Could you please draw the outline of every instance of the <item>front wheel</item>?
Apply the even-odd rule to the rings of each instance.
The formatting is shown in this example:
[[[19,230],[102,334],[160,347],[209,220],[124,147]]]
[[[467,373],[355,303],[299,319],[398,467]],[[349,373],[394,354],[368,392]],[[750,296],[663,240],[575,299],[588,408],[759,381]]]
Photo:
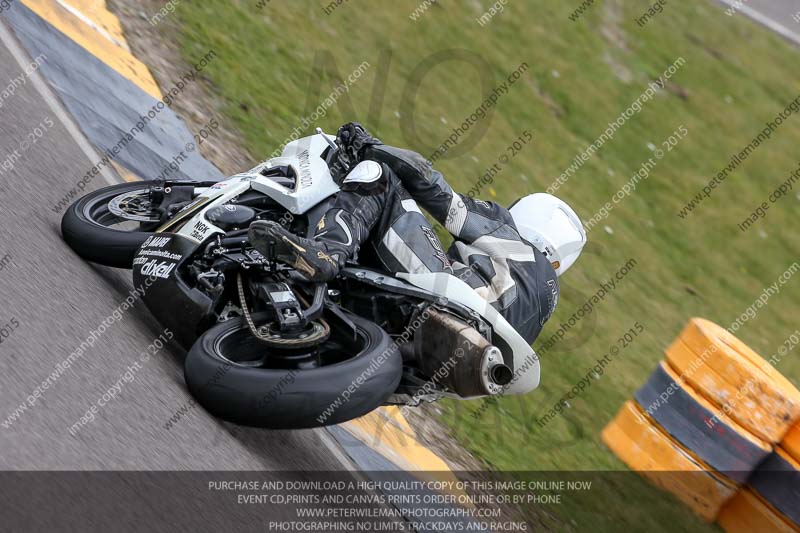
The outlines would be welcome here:
[[[108,266],[120,268],[131,268],[134,257],[140,246],[154,233],[141,229],[158,225],[159,215],[150,203],[149,192],[152,180],[108,186],[88,194],[70,206],[62,219],[62,235],[67,244],[80,256],[86,260]]]
[[[402,371],[402,358],[386,332],[372,322],[348,313],[348,319],[357,327],[354,339],[352,329],[331,315],[330,337],[314,348],[296,349],[276,349],[262,344],[252,336],[244,319],[234,319],[216,325],[204,333],[191,348],[185,361],[185,379],[190,392],[205,409],[215,416],[242,425],[279,429],[301,429],[341,423],[364,415],[382,405],[398,386]],[[252,316],[255,321],[266,318],[263,313]]]

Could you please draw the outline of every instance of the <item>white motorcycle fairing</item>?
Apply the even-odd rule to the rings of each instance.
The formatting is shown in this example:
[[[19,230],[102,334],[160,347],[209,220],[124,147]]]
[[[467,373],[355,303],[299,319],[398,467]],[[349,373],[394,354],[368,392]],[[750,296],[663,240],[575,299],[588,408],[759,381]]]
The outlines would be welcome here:
[[[328,166],[322,156],[329,145],[324,136],[319,134],[297,140],[287,144],[280,157],[267,160],[247,172],[235,175],[201,191],[196,200],[184,209],[188,214],[191,210],[191,219],[183,225],[177,233],[197,243],[202,242],[210,236],[224,231],[210,222],[205,216],[207,211],[224,204],[251,189],[255,190],[269,197],[295,215],[301,215],[340,190],[338,185],[334,182]],[[279,168],[290,169],[294,182],[291,188],[286,185],[287,178],[274,179],[267,174]],[[166,226],[174,226],[178,219],[186,220],[179,214],[177,219]],[[202,204],[202,208],[196,208]]]
[[[279,203],[293,214],[303,214],[316,205],[339,191],[339,187],[334,181],[323,155],[329,146],[323,135],[319,134],[294,141],[286,145],[280,157],[266,161],[246,174],[253,177],[253,189],[263,193]],[[296,177],[294,190],[290,190],[274,181],[264,177],[264,173],[273,168],[286,165],[293,169]],[[331,140],[336,138],[329,136]]]

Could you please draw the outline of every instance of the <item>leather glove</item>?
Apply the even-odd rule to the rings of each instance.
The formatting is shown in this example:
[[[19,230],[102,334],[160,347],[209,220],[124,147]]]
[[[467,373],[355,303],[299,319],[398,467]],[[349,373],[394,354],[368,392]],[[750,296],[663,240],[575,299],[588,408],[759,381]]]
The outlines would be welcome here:
[[[339,128],[337,135],[338,140],[347,153],[348,157],[354,165],[362,161],[365,148],[374,145],[379,145],[383,144],[379,139],[372,137],[360,123],[356,122],[351,122],[345,124]]]

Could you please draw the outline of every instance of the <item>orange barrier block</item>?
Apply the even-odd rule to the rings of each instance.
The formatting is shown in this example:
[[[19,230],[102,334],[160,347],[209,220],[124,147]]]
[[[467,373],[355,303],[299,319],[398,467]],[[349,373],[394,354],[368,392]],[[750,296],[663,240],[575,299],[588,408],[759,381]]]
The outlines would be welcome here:
[[[736,494],[736,485],[721,474],[715,472],[672,438],[658,426],[633,402],[626,402],[616,417],[603,431],[602,440],[617,456],[633,470],[638,472],[656,486],[674,495],[704,519],[710,522],[714,521],[723,505]]]
[[[800,392],[771,365],[735,337],[719,326],[703,319],[695,318],[690,320],[679,336],[666,350],[667,361],[680,376],[737,422],[756,435],[772,444],[780,442],[794,422],[800,419]]]
[[[798,462],[800,462],[800,424],[795,424],[781,443],[781,447]]]
[[[790,523],[749,489],[743,489],[724,507],[719,516],[718,523],[727,533],[758,533],[762,532],[787,533],[800,532],[799,528]]]

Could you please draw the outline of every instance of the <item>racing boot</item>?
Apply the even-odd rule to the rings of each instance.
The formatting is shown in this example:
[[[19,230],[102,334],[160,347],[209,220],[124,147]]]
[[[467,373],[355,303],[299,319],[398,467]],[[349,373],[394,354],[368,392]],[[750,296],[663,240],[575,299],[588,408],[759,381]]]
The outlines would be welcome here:
[[[273,221],[255,221],[249,228],[249,240],[256,250],[266,257],[273,252],[278,261],[294,268],[311,281],[320,282],[328,281],[336,277],[348,258],[350,251],[334,242],[304,238],[291,233],[278,223]]]

